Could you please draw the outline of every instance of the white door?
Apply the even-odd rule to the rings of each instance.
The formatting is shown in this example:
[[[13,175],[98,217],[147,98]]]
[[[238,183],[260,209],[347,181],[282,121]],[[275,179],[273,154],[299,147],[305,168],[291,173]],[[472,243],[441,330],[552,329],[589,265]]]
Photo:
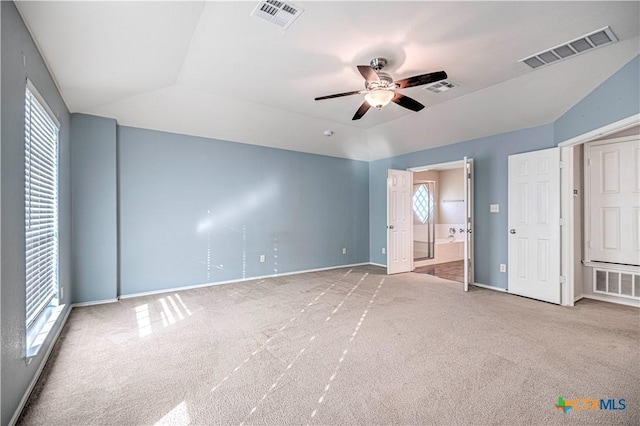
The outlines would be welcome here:
[[[509,156],[508,169],[508,222],[509,226],[508,255],[508,292],[557,304],[561,303],[560,264],[560,173],[559,147],[544,150]]]
[[[464,252],[464,291],[468,291],[470,285],[473,281],[473,232],[473,161],[464,157],[463,177],[464,181],[464,195],[465,221]]]
[[[412,183],[412,172],[389,169],[387,180],[387,274],[393,274],[412,271],[413,255],[413,241],[411,233],[412,216],[411,205]]]
[[[586,252],[587,260],[635,265],[640,265],[640,141],[636,138],[615,143],[604,141],[586,145],[586,175],[590,208],[587,213],[588,219]]]

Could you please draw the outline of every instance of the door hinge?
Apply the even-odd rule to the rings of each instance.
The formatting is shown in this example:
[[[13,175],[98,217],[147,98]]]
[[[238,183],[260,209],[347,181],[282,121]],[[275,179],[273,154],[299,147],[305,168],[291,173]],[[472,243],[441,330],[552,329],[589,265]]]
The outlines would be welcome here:
[[[566,222],[564,218],[560,218],[560,222],[559,220],[560,223],[559,223],[561,227],[566,225]]]
[[[561,275],[560,278],[560,284],[565,284],[566,282],[566,277]]]
[[[559,161],[559,168],[562,169],[565,167],[565,163],[563,161]]]

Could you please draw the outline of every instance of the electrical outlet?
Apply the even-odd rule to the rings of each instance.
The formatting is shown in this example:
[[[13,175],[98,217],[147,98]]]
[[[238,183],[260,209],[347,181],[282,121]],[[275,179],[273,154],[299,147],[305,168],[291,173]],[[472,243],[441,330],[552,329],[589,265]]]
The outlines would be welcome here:
[[[264,263],[265,261],[265,255],[260,255],[260,263]]]
[[[491,213],[495,213],[499,212],[499,204],[491,204],[490,207],[490,211]]]
[[[347,254],[347,250],[346,248],[342,248],[342,253],[343,255]]]
[[[381,250],[382,254],[386,254],[386,248],[383,247]]]
[[[500,264],[500,272],[505,273],[506,271],[506,264]]]

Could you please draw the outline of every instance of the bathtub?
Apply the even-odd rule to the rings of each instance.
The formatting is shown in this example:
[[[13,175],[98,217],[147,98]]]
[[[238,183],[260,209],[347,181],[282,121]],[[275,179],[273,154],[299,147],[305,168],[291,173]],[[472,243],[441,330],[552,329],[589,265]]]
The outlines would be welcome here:
[[[424,266],[455,261],[464,259],[464,242],[460,239],[452,241],[448,239],[435,239],[435,258],[433,259],[414,261],[415,266]],[[423,257],[427,254],[428,243],[421,241],[414,241],[414,258]]]

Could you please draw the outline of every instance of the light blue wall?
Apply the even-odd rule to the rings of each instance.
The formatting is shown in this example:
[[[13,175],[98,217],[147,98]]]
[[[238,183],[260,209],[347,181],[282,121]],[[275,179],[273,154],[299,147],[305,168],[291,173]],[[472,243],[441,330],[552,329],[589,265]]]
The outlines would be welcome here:
[[[122,295],[302,270],[365,262],[369,261],[368,164],[363,162],[127,127],[118,127],[121,287]],[[260,254],[266,255],[266,262],[259,263]],[[347,255],[342,254],[342,247],[347,248]]]
[[[1,11],[1,113],[1,215],[2,219],[1,262],[1,362],[1,411],[0,424],[6,425],[12,417],[36,372],[59,324],[54,327],[39,354],[27,365],[25,361],[25,273],[24,172],[24,106],[25,86],[27,77],[31,80],[60,120],[59,209],[59,283],[68,290],[70,286],[70,248],[71,244],[70,203],[70,183],[69,114],[41,57],[13,2],[1,1],[0,5]],[[69,308],[69,290],[62,302]]]
[[[73,303],[115,299],[117,295],[117,223],[116,120],[80,114],[71,114],[71,164],[73,173],[72,188],[72,276],[73,286],[72,291]]]
[[[381,249],[386,246],[386,180],[387,168],[403,170],[409,168],[461,160],[466,156],[473,159],[474,167],[474,216],[475,282],[502,288],[507,287],[507,275],[499,272],[499,263],[507,263],[507,159],[509,155],[547,148],[554,146],[552,125],[540,126],[440,147],[377,161],[370,163],[369,176],[370,237],[371,245],[370,256],[371,262],[386,265],[386,255],[381,254]],[[500,213],[489,213],[490,204],[500,204]]]
[[[640,113],[640,55],[636,57],[599,86],[558,119],[554,124],[556,144],[636,114]]]

